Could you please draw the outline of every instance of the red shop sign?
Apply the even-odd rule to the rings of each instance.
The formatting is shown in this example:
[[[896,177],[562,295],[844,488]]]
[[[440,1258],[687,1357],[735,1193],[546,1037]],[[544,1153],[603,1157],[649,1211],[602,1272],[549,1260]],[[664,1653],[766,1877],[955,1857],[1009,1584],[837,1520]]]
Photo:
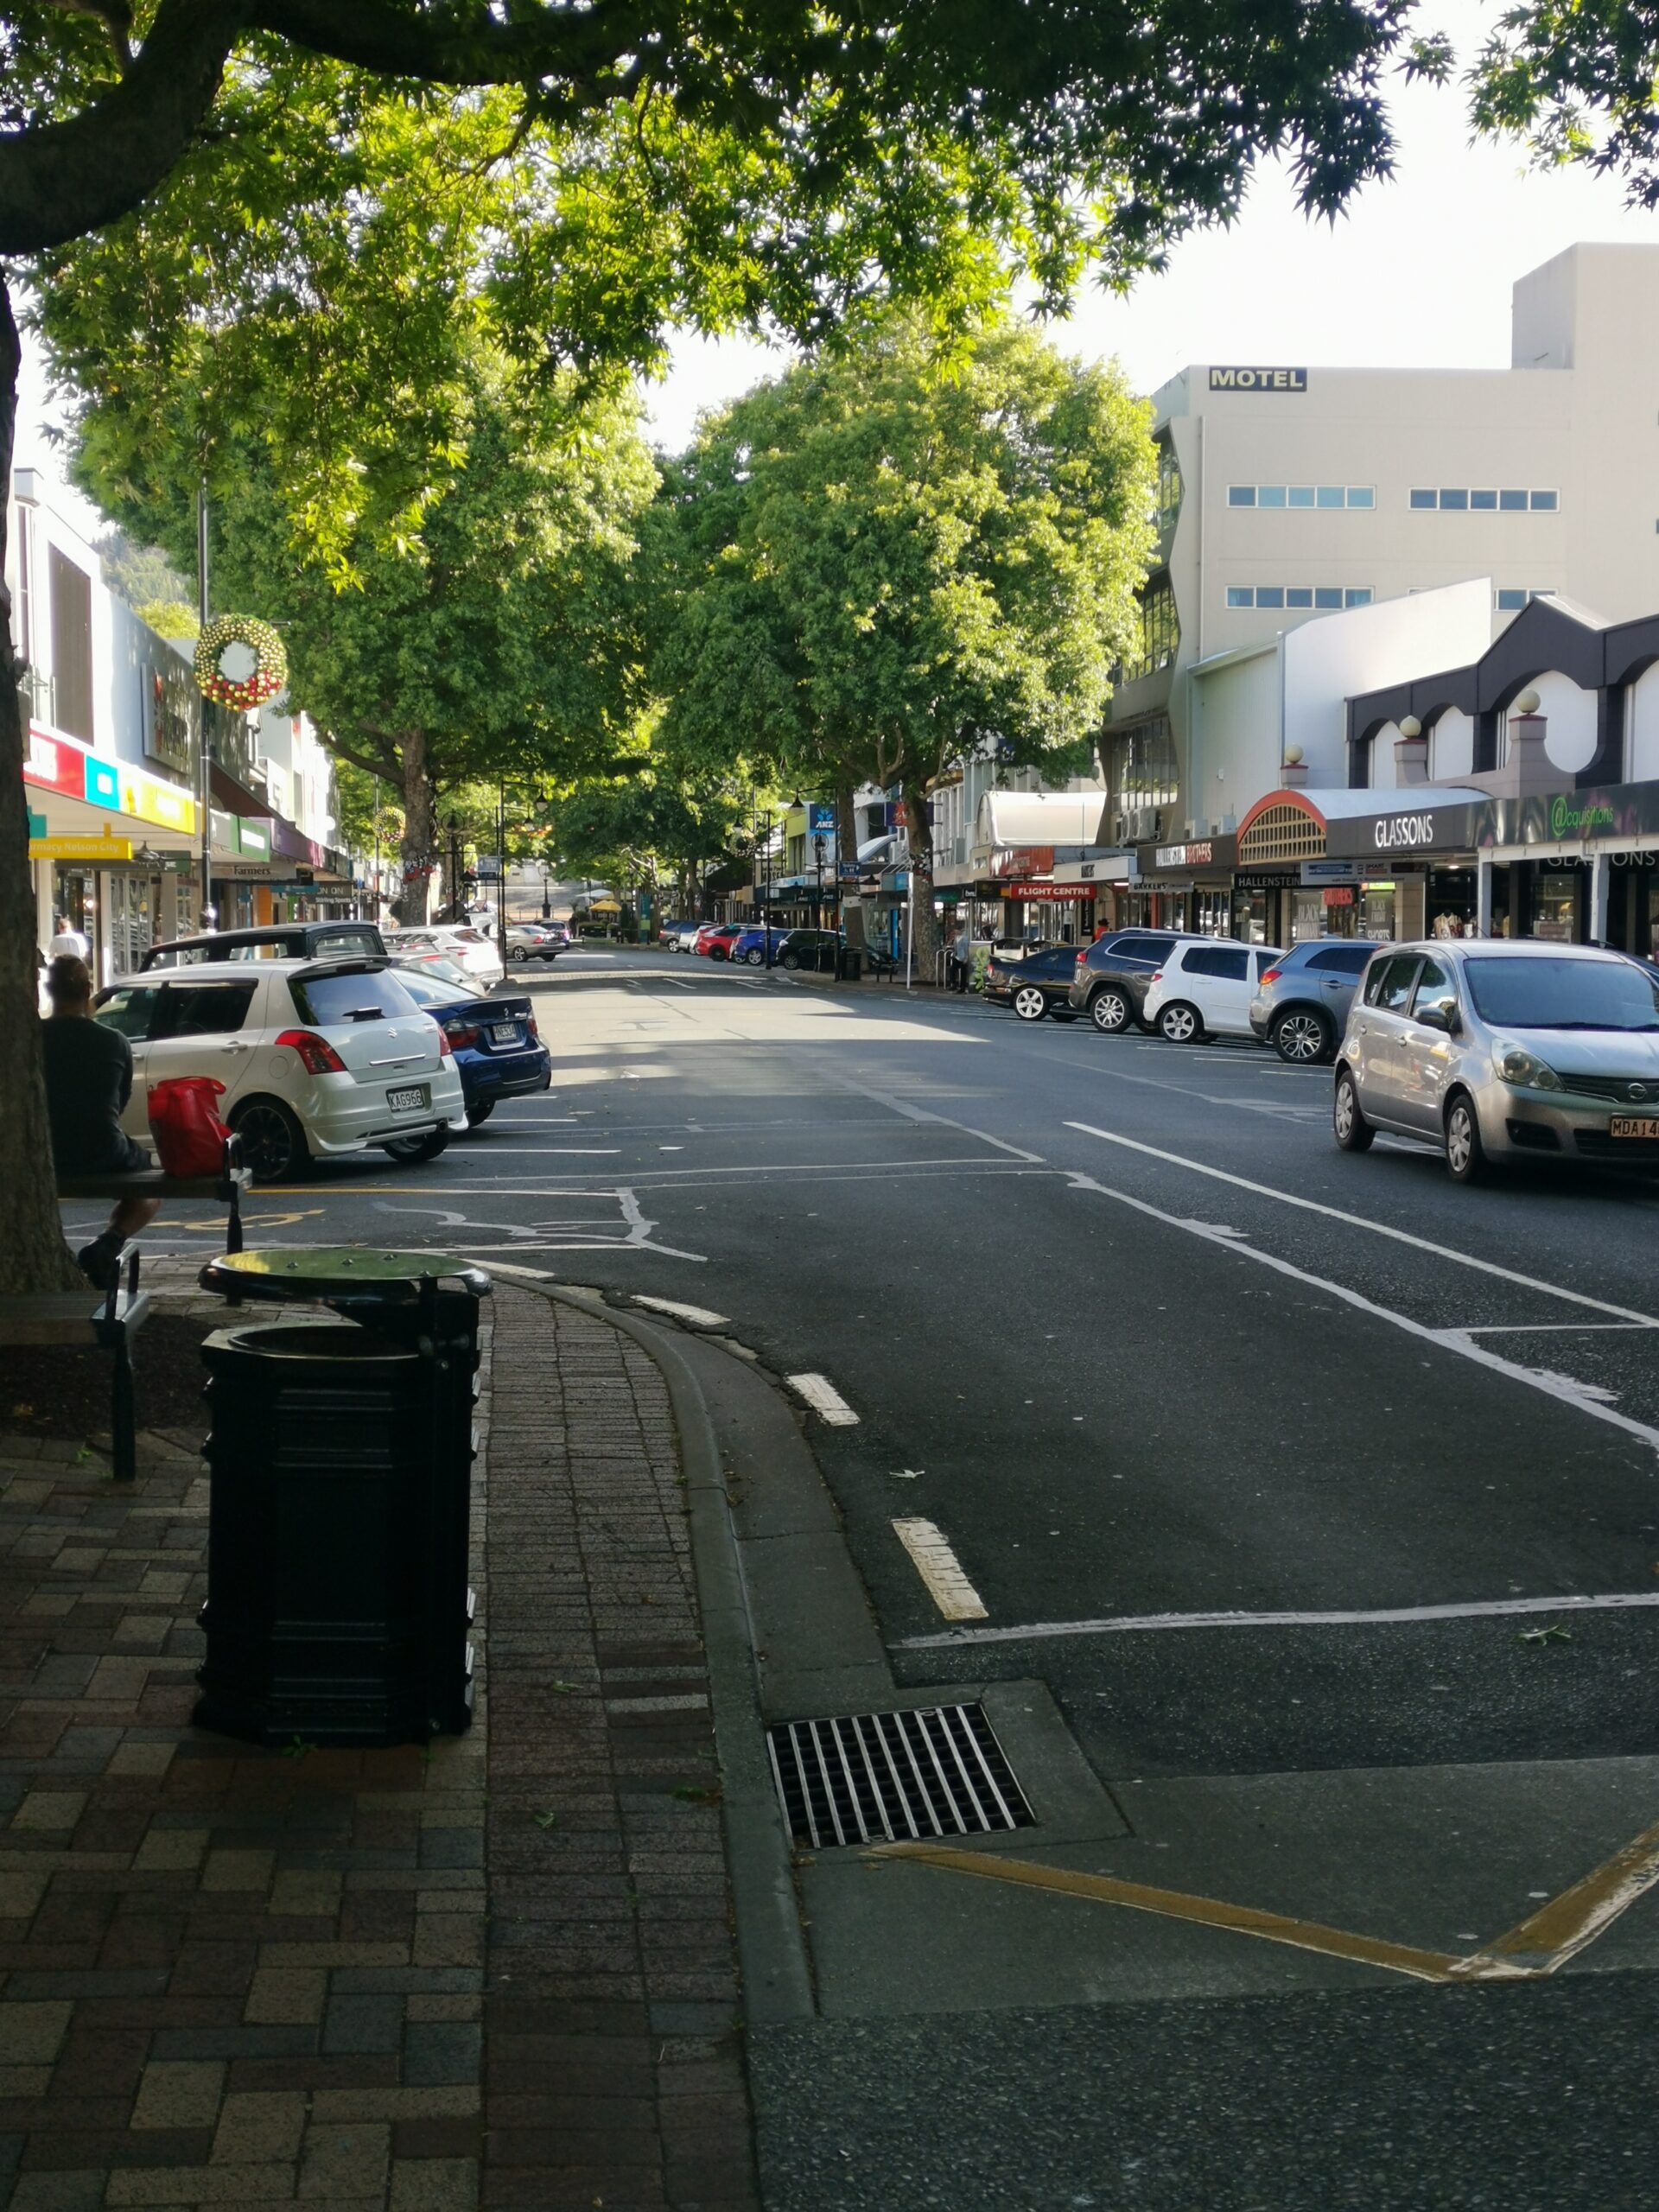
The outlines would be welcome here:
[[[1007,887],[1003,895],[1014,899],[1070,903],[1092,901],[1096,888],[1093,885],[1016,882]]]
[[[1323,893],[1323,903],[1326,909],[1351,906],[1356,903],[1356,895],[1354,888],[1351,887],[1325,887]]]
[[[23,772],[26,782],[79,798],[84,796],[86,775],[85,757],[78,749],[31,730],[29,736],[29,750]]]

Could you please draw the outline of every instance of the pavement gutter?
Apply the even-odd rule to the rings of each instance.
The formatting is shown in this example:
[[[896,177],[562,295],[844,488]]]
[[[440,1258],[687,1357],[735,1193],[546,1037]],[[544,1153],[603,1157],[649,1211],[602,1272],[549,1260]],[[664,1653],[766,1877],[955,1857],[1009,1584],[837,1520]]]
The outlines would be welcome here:
[[[610,1325],[640,1344],[664,1376],[679,1438],[716,1745],[722,1777],[722,1813],[747,2021],[752,2025],[775,2025],[817,2017],[812,1980],[796,1897],[791,1844],[785,1828],[766,1749],[753,1631],[718,1442],[701,1385],[669,1333],[613,1307],[601,1299],[537,1279],[528,1270],[512,1269],[514,1283]]]

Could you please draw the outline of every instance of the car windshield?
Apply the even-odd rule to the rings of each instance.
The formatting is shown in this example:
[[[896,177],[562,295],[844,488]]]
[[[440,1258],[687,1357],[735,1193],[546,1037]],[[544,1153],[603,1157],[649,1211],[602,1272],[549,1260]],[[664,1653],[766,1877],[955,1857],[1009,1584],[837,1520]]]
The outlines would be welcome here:
[[[1475,1011],[1489,1024],[1531,1029],[1659,1031],[1659,981],[1632,963],[1570,957],[1528,957],[1484,955],[1467,958],[1465,966]]]
[[[290,994],[302,1020],[318,1028],[406,1016],[420,1010],[404,987],[400,975],[384,970],[329,972],[296,976],[289,982]]]
[[[398,979],[411,998],[422,1007],[454,1003],[456,998],[457,979],[413,968],[403,968],[398,970]],[[474,988],[470,979],[463,979],[468,994]]]

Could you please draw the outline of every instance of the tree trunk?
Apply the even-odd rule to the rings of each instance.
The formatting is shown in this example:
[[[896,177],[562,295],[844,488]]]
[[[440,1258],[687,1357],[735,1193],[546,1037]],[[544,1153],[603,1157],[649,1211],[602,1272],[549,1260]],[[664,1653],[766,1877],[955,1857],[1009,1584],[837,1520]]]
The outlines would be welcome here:
[[[22,777],[26,736],[19,689],[22,670],[12,637],[10,601],[3,582],[7,495],[11,478],[21,347],[3,279],[0,277],[0,1032],[9,1039],[0,1095],[0,1294],[49,1294],[87,1287],[65,1244],[52,1165],[38,1012],[37,925],[31,867],[28,858],[28,802]]]
[[[857,829],[852,786],[845,785],[836,792],[837,862],[855,863],[857,856]],[[863,901],[855,878],[842,895],[842,912],[844,933],[848,946],[862,953],[868,947]]]
[[[912,880],[911,909],[914,918],[912,951],[913,973],[917,981],[931,983],[938,979],[938,958],[940,939],[934,908],[932,836],[926,800],[919,784],[906,783],[903,788],[909,839],[909,869]]]
[[[404,788],[404,827],[400,842],[402,890],[394,909],[402,927],[424,926],[430,913],[430,896],[438,860],[435,788],[429,770],[425,732],[412,731],[403,734],[400,747]]]

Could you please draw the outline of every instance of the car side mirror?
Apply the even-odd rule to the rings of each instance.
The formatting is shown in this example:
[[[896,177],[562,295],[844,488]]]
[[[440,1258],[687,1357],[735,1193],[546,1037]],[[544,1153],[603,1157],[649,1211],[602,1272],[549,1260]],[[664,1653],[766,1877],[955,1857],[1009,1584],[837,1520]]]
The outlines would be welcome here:
[[[1462,1027],[1459,1013],[1455,1004],[1429,1006],[1421,1010],[1415,1017],[1421,1025],[1442,1031],[1449,1036],[1459,1034]]]

